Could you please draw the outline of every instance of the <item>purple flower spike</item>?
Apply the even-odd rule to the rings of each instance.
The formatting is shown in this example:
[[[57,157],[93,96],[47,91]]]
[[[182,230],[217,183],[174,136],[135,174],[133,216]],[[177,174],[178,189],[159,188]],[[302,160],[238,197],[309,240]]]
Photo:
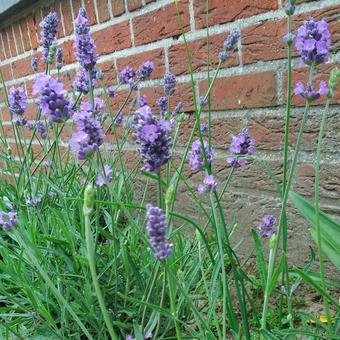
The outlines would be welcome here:
[[[98,120],[94,118],[93,113],[88,111],[81,111],[74,114],[74,119],[76,122],[77,127],[77,131],[72,135],[70,142],[70,146],[72,151],[77,154],[78,160],[83,160],[95,153],[104,140],[105,135],[101,124]]]
[[[224,47],[226,51],[232,51],[237,43],[240,37],[240,33],[239,30],[236,29],[235,28],[227,38],[224,43]]]
[[[99,174],[97,175],[96,184],[101,187],[108,184],[112,182],[112,178],[111,173],[112,175],[112,169],[109,165],[105,165],[104,168],[104,174]]]
[[[134,118],[133,127],[135,131],[134,135],[136,139],[136,143],[140,145],[138,151],[142,157],[144,165],[142,170],[159,174],[161,166],[166,164],[171,157],[170,149],[172,144],[171,137],[167,135],[172,130],[172,123],[161,118],[158,119],[152,115],[150,107],[146,105],[138,109]]]
[[[134,71],[132,67],[128,66],[126,66],[121,72],[119,76],[119,79],[122,84],[129,84],[133,82],[133,78],[136,76],[136,72]]]
[[[17,213],[15,212],[11,212],[5,213],[7,212],[0,211],[0,224],[4,230],[7,230],[14,227],[18,224]]]
[[[319,21],[315,21],[311,18],[298,28],[296,39],[295,42],[295,46],[301,58],[301,62],[309,65],[313,64],[319,64],[327,62],[331,44],[331,34],[329,30],[328,24],[323,20]]]
[[[25,92],[25,91],[22,87],[14,88],[16,87],[11,87],[8,94],[9,108],[11,113],[17,115],[21,116],[25,111],[27,107],[27,98]]]
[[[319,91],[314,90],[312,84],[307,84],[307,86],[305,90],[304,84],[300,81],[297,83],[293,91],[294,95],[299,95],[308,101],[312,101],[317,99],[321,96],[328,96],[329,92],[329,89],[325,81],[321,80],[319,84]]]
[[[71,106],[69,101],[65,97],[66,92],[63,88],[63,84],[59,82],[55,79],[49,76],[43,74],[38,76],[33,86],[33,95],[40,94],[40,97],[37,101],[42,111],[42,115],[46,116],[48,113],[50,122],[54,122],[58,123],[66,121],[70,117],[71,113]]]
[[[159,108],[161,114],[163,114],[167,111],[168,105],[168,98],[164,96],[160,97],[156,102],[156,103]]]
[[[225,62],[228,58],[229,57],[228,53],[224,51],[220,51],[219,54],[219,59],[223,62]]]
[[[142,107],[148,105],[148,103],[147,96],[145,95],[141,95],[141,97],[139,99],[139,107]]]
[[[215,191],[217,188],[217,183],[214,176],[212,175],[206,175],[204,179],[203,184],[200,184],[198,187],[198,192],[201,194],[205,193],[207,191]]]
[[[249,134],[248,129],[244,128],[241,133],[236,136],[232,136],[232,141],[230,147],[230,151],[235,155],[251,155],[255,153],[255,139],[251,138]],[[235,168],[239,168],[246,164],[246,160],[242,159],[239,160],[235,157],[231,156],[227,158],[227,162],[232,166]]]
[[[208,136],[209,131],[209,127],[207,123],[202,123],[201,126],[201,132],[203,136]]]
[[[192,145],[190,152],[188,154],[188,158],[189,164],[192,170],[195,171],[201,171],[204,167],[204,157],[202,148],[199,140],[195,140]],[[206,154],[208,164],[212,164],[211,163],[215,158],[215,153],[213,149],[209,148],[208,143],[207,141],[204,141],[204,147]]]
[[[295,11],[296,7],[296,5],[295,4],[290,2],[289,0],[286,5],[286,14],[289,16],[293,15]]]
[[[57,48],[56,53],[57,64],[57,68],[59,71],[62,67],[63,55],[63,49],[61,48]]]
[[[38,68],[38,58],[35,56],[33,56],[31,60],[31,66],[33,71],[36,72],[37,72]]]
[[[262,223],[257,226],[257,229],[259,233],[262,238],[269,238],[273,235],[274,231],[274,228],[277,223],[277,219],[274,216],[270,215],[265,215],[263,218]]]
[[[109,97],[114,98],[116,94],[116,92],[113,86],[111,86],[107,88],[108,93]]]
[[[176,79],[175,75],[170,72],[167,72],[164,77],[164,92],[166,96],[168,96],[172,95],[175,91],[176,83]]]
[[[42,55],[43,62],[46,62],[49,50],[49,49],[55,41],[56,33],[57,35],[58,18],[56,13],[51,12],[45,17],[39,25],[41,28],[40,39],[40,43],[43,48]]]
[[[143,81],[149,78],[154,69],[154,63],[151,61],[147,61],[142,65],[141,66],[137,72],[137,77],[142,81]]]
[[[80,8],[79,13],[77,17],[74,21],[75,25],[74,48],[76,49],[76,56],[79,63],[83,66],[86,71],[90,71],[92,72],[96,64],[98,57],[96,53],[96,47],[93,40],[90,35],[90,27],[87,16],[85,8]]]
[[[147,222],[147,232],[150,239],[150,243],[152,248],[155,253],[155,255],[159,260],[163,260],[170,256],[172,251],[172,248],[168,241],[166,236],[167,228],[166,218],[161,208],[151,206],[153,205],[148,204],[146,208],[147,208],[146,218]]]

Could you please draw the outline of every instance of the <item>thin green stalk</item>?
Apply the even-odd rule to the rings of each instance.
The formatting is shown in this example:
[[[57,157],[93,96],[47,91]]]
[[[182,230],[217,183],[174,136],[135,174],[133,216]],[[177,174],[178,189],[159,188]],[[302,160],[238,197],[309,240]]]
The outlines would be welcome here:
[[[322,245],[321,229],[320,220],[320,213],[319,190],[320,162],[322,149],[323,135],[326,123],[327,116],[329,111],[329,106],[331,99],[328,99],[323,114],[319,132],[315,164],[315,173],[314,196],[315,213],[316,225],[316,234],[317,238],[318,252],[320,271],[320,276],[322,288],[327,292],[327,287],[325,281],[325,274],[323,258]],[[324,295],[323,298],[324,306],[328,325],[329,335],[332,335],[332,329],[330,311],[328,300]]]
[[[83,213],[84,211],[85,227],[85,236],[87,253],[87,257],[89,265],[92,278],[92,282],[94,287],[97,299],[99,303],[102,314],[112,340],[119,340],[113,328],[112,321],[106,308],[104,300],[99,283],[96,271],[95,258],[95,249],[91,229],[91,225],[90,216],[93,210],[94,198],[93,188],[88,186],[86,191],[85,189],[85,199]]]
[[[283,161],[283,173],[282,192],[281,196],[283,196],[286,188],[287,175],[288,169],[288,157],[289,139],[290,117],[291,110],[292,90],[292,42],[288,42],[288,51],[287,62],[288,66],[287,81],[287,99],[286,103],[285,126],[284,142]],[[286,210],[283,211],[282,239],[282,248],[285,253],[287,250],[287,217]],[[290,290],[288,264],[286,257],[285,264],[283,269],[282,282],[283,287],[286,280],[286,291],[289,292]],[[287,297],[288,313],[292,316],[291,296],[288,292]],[[292,16],[288,14],[288,30],[287,34],[291,34],[292,28]],[[283,295],[281,292],[280,303],[280,307],[279,311],[280,315],[280,321],[282,318],[282,303]],[[293,317],[291,317],[289,322],[291,327],[293,327]]]

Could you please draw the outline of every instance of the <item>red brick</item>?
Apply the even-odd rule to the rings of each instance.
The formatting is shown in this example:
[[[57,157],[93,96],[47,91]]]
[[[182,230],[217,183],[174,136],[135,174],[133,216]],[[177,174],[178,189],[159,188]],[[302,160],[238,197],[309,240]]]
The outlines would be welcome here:
[[[38,40],[38,30],[37,28],[39,23],[37,19],[37,13],[35,13],[27,17],[28,27],[29,34],[31,41],[33,50],[34,48],[35,50],[38,46],[39,45]]]
[[[113,114],[116,115],[118,111],[118,110],[122,108],[122,113],[125,114],[131,114],[131,112],[130,108],[132,104],[133,100],[136,96],[136,92],[132,92],[123,109],[122,106],[125,101],[128,97],[128,95],[129,91],[123,90],[123,91],[116,92],[118,93],[113,97],[115,98],[110,98],[111,106]]]
[[[11,56],[10,49],[7,36],[5,28],[2,32],[3,43],[4,45],[4,50],[6,57],[6,58],[10,58]]]
[[[258,14],[277,9],[278,7],[278,0],[231,0],[227,1],[215,0],[209,0],[209,26],[223,23],[230,22],[243,18],[252,16]],[[206,0],[194,0],[194,6],[195,20],[197,28],[201,28],[206,27]]]
[[[16,78],[20,78],[28,75],[32,73],[31,62],[31,58],[29,57],[27,58],[17,60],[12,63],[12,67],[13,77]]]
[[[66,36],[71,35],[73,31],[73,21],[71,9],[70,2],[69,0],[62,0],[61,5],[62,6],[63,20],[64,25],[65,33]]]
[[[26,18],[22,19],[19,24],[21,25],[20,26],[22,37],[23,47],[25,51],[29,51],[31,49],[29,37],[27,22]]]
[[[98,12],[99,22],[105,22],[109,20],[110,19],[110,15],[108,7],[108,1],[106,0],[99,0],[101,1],[97,1],[97,6]]]
[[[94,25],[96,22],[95,10],[94,5],[94,1],[92,0],[84,0],[85,8],[88,16],[89,22],[90,25]]]
[[[277,86],[274,72],[268,72],[248,74],[226,78],[218,78],[211,93],[211,106],[213,110],[235,109],[239,109],[261,107],[268,107],[276,105],[276,90]],[[206,93],[208,82],[205,80],[200,82],[200,94],[203,95]]]
[[[129,22],[128,20],[121,23],[116,24],[102,30],[94,32],[92,35],[97,47],[97,52],[101,55],[124,49],[131,47],[131,38],[130,33]]]
[[[81,0],[73,0],[72,3],[74,16],[77,17],[79,13],[79,9],[82,7]]]
[[[70,64],[74,62],[75,62],[76,58],[75,57],[75,51],[73,47],[73,41],[71,40],[69,40],[58,46],[63,49],[64,57],[63,57],[65,64]]]
[[[180,101],[183,102],[184,107],[183,108],[183,112],[192,112],[194,109],[191,84],[189,83],[181,83],[176,85],[176,89],[174,94],[170,98],[170,105],[172,110],[174,110],[176,106]],[[164,96],[164,91],[163,87],[157,87],[153,88],[144,88],[140,91],[142,95],[146,95],[150,106],[156,112],[159,110],[156,104],[157,99],[162,96]]]
[[[124,0],[111,0],[111,4],[112,8],[113,16],[118,16],[122,15],[125,11],[125,4]]]
[[[17,47],[18,54],[22,54],[24,51],[22,40],[20,32],[20,27],[18,22],[17,22],[13,25],[15,38],[16,43],[16,47]]]
[[[6,29],[6,33],[8,40],[10,52],[11,56],[13,57],[17,55],[17,53],[14,40],[14,36],[12,30],[12,26],[11,26],[7,28]]]
[[[241,129],[241,118],[237,117],[226,117],[224,118],[216,118],[212,119],[211,129],[212,143],[215,148],[227,149],[229,147],[232,135],[239,133]],[[194,125],[195,119],[194,115],[189,115],[184,121],[181,125],[181,128],[179,132],[178,141],[180,144],[185,145],[188,140]],[[201,119],[201,123],[207,123],[207,118]]]
[[[109,86],[117,84],[117,74],[113,61],[110,61],[106,62],[99,64],[99,67],[104,74],[104,78],[103,81],[106,86]]]
[[[0,59],[1,61],[5,59],[6,59],[5,50],[4,45],[3,47],[3,43],[2,41],[4,36],[2,31],[1,33],[0,31]]]
[[[318,65],[316,69],[315,75],[313,81],[314,86],[318,91],[319,83],[322,79],[328,83],[329,76],[331,69],[338,65],[330,63],[328,64]],[[292,85],[293,89],[298,81],[302,81],[306,85],[308,78],[308,72],[309,72],[307,67],[298,67],[293,70]],[[293,99],[292,101],[293,105],[301,106],[305,105],[305,101],[302,97],[293,95]],[[340,91],[336,89],[335,94],[333,99],[332,104],[340,103]],[[322,96],[317,100],[313,101],[312,105],[318,105],[326,103],[326,97]],[[283,85],[284,89],[284,99],[286,99],[286,87],[287,81],[285,76]]]
[[[207,46],[207,38],[202,38],[188,43],[193,71],[207,71],[207,59],[208,55]],[[186,52],[184,43],[180,43],[172,46],[169,49],[169,64],[171,72],[177,75],[185,74],[189,72],[186,55]],[[221,50],[225,39],[227,35],[223,33],[210,37],[209,41],[210,67],[216,67],[219,62],[218,54]],[[239,65],[237,53],[231,53],[228,61],[222,64],[222,67],[227,67]]]
[[[128,8],[129,11],[133,11],[142,7],[142,1],[140,0],[127,0],[127,4]]]
[[[320,196],[329,199],[333,199],[338,201],[340,198],[340,172],[338,171],[339,165],[323,164],[320,167],[320,177],[319,181],[320,185],[319,188]],[[302,164],[297,166],[297,179],[295,187],[296,192],[305,195],[314,195],[314,188],[315,172],[314,165],[310,164]]]
[[[12,74],[11,68],[10,64],[7,64],[0,67],[0,68],[5,81],[13,79]]]
[[[268,61],[286,58],[287,52],[286,44],[282,40],[283,35],[287,33],[287,19],[282,20],[259,23],[247,28],[242,31],[243,63],[247,64],[259,61]],[[340,48],[340,25],[338,15],[340,9],[340,5],[336,7],[331,7],[313,12],[313,13],[294,15],[293,18],[293,32],[302,24],[304,20],[308,19],[311,15],[317,19],[324,19],[329,23],[332,36],[333,45],[332,48],[333,52],[337,52]],[[296,56],[295,48],[292,53]]]
[[[133,19],[133,27],[135,38],[135,44],[140,45],[163,39],[180,35],[180,28],[175,5],[174,3],[162,7],[154,11],[138,16]],[[184,29],[186,32],[189,28],[189,21],[188,2],[186,0],[181,2],[180,6],[181,8],[181,13]]]
[[[153,62],[155,67],[151,75],[151,79],[159,78],[163,77],[165,71],[164,64],[164,52],[162,48],[154,50],[137,54],[135,54],[132,56],[117,59],[117,66],[119,73],[125,66],[129,65],[136,70],[146,61],[149,60]]]

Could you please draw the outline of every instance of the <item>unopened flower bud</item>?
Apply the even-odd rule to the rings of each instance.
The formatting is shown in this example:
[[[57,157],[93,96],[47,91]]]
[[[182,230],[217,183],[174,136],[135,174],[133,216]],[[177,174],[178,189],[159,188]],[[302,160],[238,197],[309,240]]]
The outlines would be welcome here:
[[[95,193],[94,189],[92,185],[88,185],[85,190],[84,195],[84,201],[83,212],[85,216],[87,216],[91,214],[93,210],[94,207]]]

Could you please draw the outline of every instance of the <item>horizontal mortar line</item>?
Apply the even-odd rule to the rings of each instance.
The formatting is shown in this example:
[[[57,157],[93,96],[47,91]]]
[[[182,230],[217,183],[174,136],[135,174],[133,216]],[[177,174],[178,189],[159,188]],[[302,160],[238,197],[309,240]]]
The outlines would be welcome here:
[[[234,28],[244,28],[254,24],[273,19],[282,19],[286,17],[284,9],[280,9],[264,13],[247,18],[239,19],[231,23],[221,24],[217,24],[209,27],[210,34],[217,34],[229,31]],[[165,5],[173,3],[172,1],[166,0],[160,0],[132,13],[128,13],[110,20],[104,23],[91,26],[91,33],[109,27],[113,24],[119,23],[153,11],[153,10],[161,8]],[[178,38],[180,39],[168,38],[147,44],[126,49],[114,52],[111,55],[120,53],[122,57],[145,51],[145,48],[150,48],[150,46],[169,47],[183,41],[183,37]],[[317,3],[308,4],[304,4],[297,6],[296,14],[303,13],[307,13],[322,8],[334,5],[339,4],[339,0],[324,0]],[[193,32],[188,31],[185,35],[188,41],[195,40],[195,39],[205,37],[206,29],[197,29]],[[33,50],[24,53],[18,56],[6,59],[5,61],[0,62],[0,66],[22,59],[33,54]],[[73,34],[57,40],[58,45],[73,39]],[[42,51],[41,46],[37,50],[38,52]],[[162,44],[163,40],[166,44]]]

